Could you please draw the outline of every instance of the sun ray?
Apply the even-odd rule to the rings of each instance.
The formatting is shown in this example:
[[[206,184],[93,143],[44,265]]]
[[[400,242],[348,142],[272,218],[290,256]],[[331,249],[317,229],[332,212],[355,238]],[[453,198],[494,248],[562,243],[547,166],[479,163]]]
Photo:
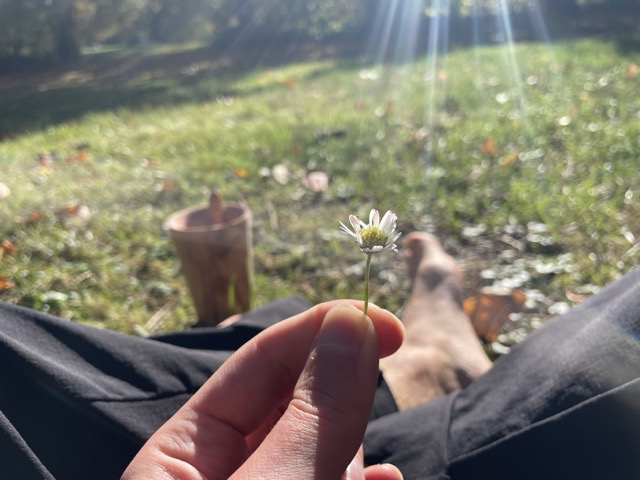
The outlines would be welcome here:
[[[367,45],[367,53],[365,57],[368,60],[374,59],[374,66],[379,66],[384,63],[390,44],[393,26],[395,22],[399,4],[399,0],[382,0],[377,11],[374,24]]]
[[[436,94],[444,95],[446,90],[446,84],[439,92],[437,88],[440,84],[438,77],[438,70],[444,67],[444,55],[448,48],[448,27],[450,7],[449,0],[433,0],[431,9],[428,28],[427,55],[426,68],[424,77],[425,85],[425,115],[425,119],[429,135],[425,148],[425,153],[424,157],[426,164],[430,163],[432,154],[434,137],[433,133],[435,124],[435,117],[437,102]]]

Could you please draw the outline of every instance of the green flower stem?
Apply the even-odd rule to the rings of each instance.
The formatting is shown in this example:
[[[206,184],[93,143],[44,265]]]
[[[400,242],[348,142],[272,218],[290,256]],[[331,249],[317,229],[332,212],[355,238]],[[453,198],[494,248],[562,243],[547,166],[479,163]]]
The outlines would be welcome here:
[[[370,266],[372,254],[370,252],[367,256],[365,268],[365,288],[364,307],[363,311],[365,315],[367,314],[369,299],[369,276]]]

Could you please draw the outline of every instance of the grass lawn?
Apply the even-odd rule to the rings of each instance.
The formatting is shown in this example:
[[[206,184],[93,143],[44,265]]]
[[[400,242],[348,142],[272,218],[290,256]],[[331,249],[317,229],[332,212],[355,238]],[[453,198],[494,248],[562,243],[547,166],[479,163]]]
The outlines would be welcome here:
[[[272,66],[245,58],[238,62],[200,50],[91,57],[76,68],[40,75],[0,76],[0,181],[6,188],[0,202],[0,300],[24,305],[97,326],[141,334],[183,328],[193,322],[194,312],[172,243],[163,230],[163,222],[175,210],[205,203],[211,188],[220,191],[228,201],[245,198],[254,215],[255,275],[254,306],[283,295],[296,294],[315,302],[341,297],[362,297],[364,256],[336,227],[352,213],[366,216],[371,207],[398,213],[400,231],[432,230],[463,263],[469,294],[486,284],[524,289],[528,308],[501,341],[512,342],[551,313],[560,311],[638,264],[640,245],[640,53],[621,53],[612,41],[579,40],[560,43],[456,49],[434,63],[422,58],[404,65],[365,65],[355,60],[319,60]],[[373,259],[371,300],[396,312],[406,299],[408,283],[401,256],[387,253]],[[308,190],[301,181],[312,170],[329,174],[329,189],[319,193]],[[288,173],[288,179],[272,175],[275,167]]]

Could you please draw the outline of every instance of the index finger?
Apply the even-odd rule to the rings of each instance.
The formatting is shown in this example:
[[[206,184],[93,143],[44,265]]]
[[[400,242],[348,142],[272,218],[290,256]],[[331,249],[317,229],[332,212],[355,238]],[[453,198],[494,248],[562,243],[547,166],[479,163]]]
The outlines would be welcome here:
[[[320,304],[298,315],[278,323],[255,337],[235,353],[203,386],[192,398],[187,405],[228,424],[244,435],[256,429],[293,389],[306,362],[313,341],[327,312],[340,301],[334,301]],[[378,337],[380,356],[389,355],[399,348],[402,342],[404,330],[399,320],[391,313],[378,307],[371,305],[367,312]],[[361,310],[362,302],[348,301],[352,305]]]
[[[259,428],[292,392],[308,359],[315,338],[327,313],[338,301],[319,305],[271,327],[252,339],[233,355],[170,420],[165,423],[148,441],[127,470],[132,479],[139,470],[164,468],[167,478],[175,478],[174,472],[206,472],[206,478],[228,478],[251,454],[247,436]],[[370,326],[375,332],[379,356],[392,353],[401,345],[404,331],[399,320],[389,312],[373,306],[369,311]],[[344,302],[362,308],[362,302]]]

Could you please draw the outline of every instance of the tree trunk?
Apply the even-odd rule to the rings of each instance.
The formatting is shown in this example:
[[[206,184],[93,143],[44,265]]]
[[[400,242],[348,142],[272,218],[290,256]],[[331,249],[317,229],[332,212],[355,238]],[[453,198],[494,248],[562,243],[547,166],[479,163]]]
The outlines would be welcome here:
[[[57,57],[60,61],[67,62],[77,60],[80,56],[80,47],[77,35],[76,14],[75,2],[71,0],[60,2],[60,11],[56,20],[51,26],[53,31],[55,46],[55,52]]]

